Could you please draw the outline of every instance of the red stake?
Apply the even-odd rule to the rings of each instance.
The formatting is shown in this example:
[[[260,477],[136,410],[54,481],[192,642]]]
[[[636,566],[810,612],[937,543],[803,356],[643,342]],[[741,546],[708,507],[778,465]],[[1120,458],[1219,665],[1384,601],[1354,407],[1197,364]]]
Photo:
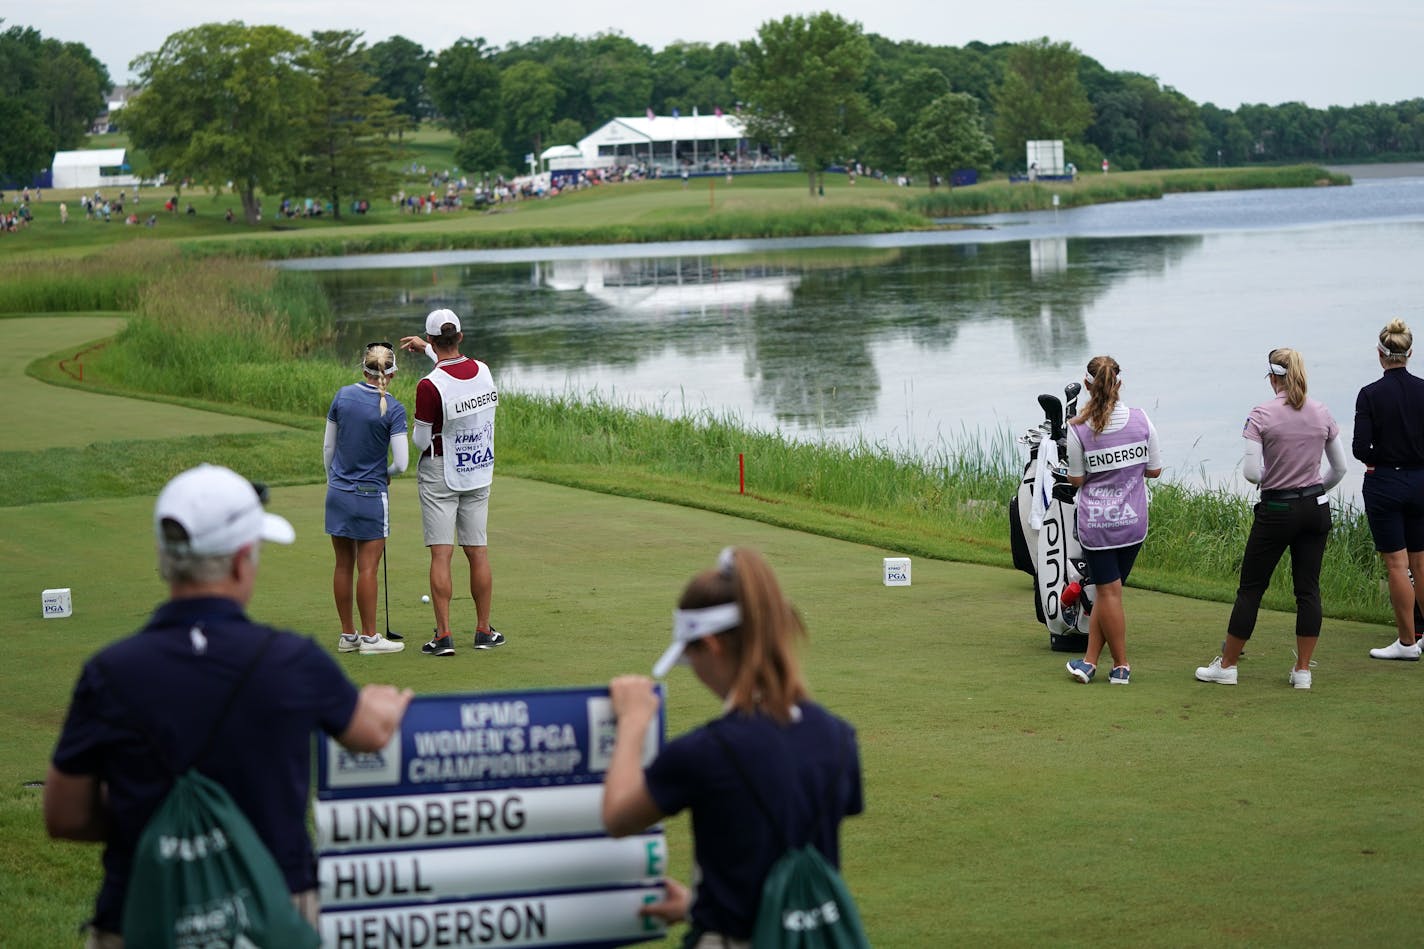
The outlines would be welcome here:
[[[745,494],[745,476],[744,455],[739,453],[739,494]]]

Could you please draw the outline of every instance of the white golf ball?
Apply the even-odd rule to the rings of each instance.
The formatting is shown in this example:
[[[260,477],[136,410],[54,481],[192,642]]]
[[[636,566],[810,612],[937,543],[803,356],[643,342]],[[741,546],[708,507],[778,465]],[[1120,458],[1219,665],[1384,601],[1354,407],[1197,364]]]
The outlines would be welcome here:
[[[421,602],[425,604],[429,604],[431,600],[430,595],[421,595]]]

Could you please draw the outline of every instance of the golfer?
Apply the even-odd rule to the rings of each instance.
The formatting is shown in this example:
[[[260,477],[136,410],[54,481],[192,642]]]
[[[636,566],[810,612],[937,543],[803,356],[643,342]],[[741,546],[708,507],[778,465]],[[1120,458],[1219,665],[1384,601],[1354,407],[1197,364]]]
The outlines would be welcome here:
[[[691,808],[696,862],[702,876],[690,909],[688,889],[669,879],[667,899],[649,906],[643,912],[671,922],[690,917],[692,928],[685,947],[748,947],[768,868],[789,848],[812,843],[832,865],[838,865],[838,830],[842,817],[863,811],[859,757],[853,728],[809,699],[793,647],[806,632],[797,612],[784,597],[774,573],[759,554],[747,548],[724,549],[716,569],[696,574],[684,589],[673,617],[673,641],[652,670],[661,678],[679,661],[689,663],[698,679],[723,702],[723,716],[670,742],[646,770],[640,765],[644,737],[660,705],[650,678],[622,675],[609,686],[616,720],[615,744],[605,780],[601,819],[613,837],[635,834],[669,816]]]
[[[389,480],[407,469],[408,457],[406,411],[399,401],[388,395],[388,386],[397,371],[394,350],[389,342],[367,343],[362,358],[363,381],[340,388],[330,405],[323,444],[323,459],[328,481],[325,509],[325,532],[331,536],[335,557],[333,592],[341,627],[338,651],[376,654],[402,651],[404,642],[393,642],[376,631],[377,597],[377,573],[389,534]],[[356,575],[355,598],[361,629],[358,637],[352,616],[353,571]]]
[[[1356,403],[1352,450],[1355,457],[1366,465],[1362,493],[1367,518],[1376,547],[1386,566],[1388,587],[1397,627],[1397,639],[1383,648],[1371,648],[1370,655],[1376,659],[1418,661],[1422,652],[1416,638],[1414,614],[1418,597],[1414,581],[1424,570],[1424,381],[1405,369],[1412,352],[1413,333],[1402,320],[1394,319],[1378,335],[1377,352],[1384,377],[1360,389]]]
[[[402,349],[424,352],[435,361],[435,368],[417,385],[415,422],[410,439],[421,453],[417,473],[425,545],[430,549],[430,592],[436,625],[432,640],[421,648],[427,655],[452,656],[455,652],[450,622],[453,545],[459,543],[470,567],[470,590],[476,609],[475,649],[487,649],[503,645],[505,638],[491,626],[492,580],[487,537],[488,505],[494,467],[494,425],[499,396],[489,366],[462,355],[458,347],[464,338],[459,317],[450,309],[438,309],[427,315],[424,338],[413,336],[401,339]]]
[[[1287,681],[1298,690],[1311,688],[1311,659],[1323,622],[1318,578],[1331,525],[1327,494],[1344,476],[1346,468],[1337,424],[1324,404],[1307,397],[1307,381],[1303,358],[1294,349],[1278,348],[1268,354],[1266,377],[1274,397],[1252,409],[1242,430],[1246,445],[1242,466],[1243,476],[1261,489],[1240,570],[1240,580],[1221,655],[1208,666],[1196,668],[1195,677],[1201,681],[1232,685],[1238,682],[1238,660],[1254,629],[1263,595],[1282,554],[1289,549],[1296,605],[1296,660]],[[1328,473],[1321,479],[1322,451],[1329,463]]]
[[[1146,413],[1120,402],[1121,368],[1112,356],[1095,356],[1088,363],[1084,386],[1089,398],[1078,416],[1070,420],[1067,434],[1068,480],[1079,488],[1075,507],[1078,535],[1095,591],[1090,621],[1088,645],[1084,658],[1066,663],[1070,676],[1087,685],[1093,678],[1105,642],[1113,662],[1109,683],[1127,685],[1130,681],[1130,666],[1127,660],[1122,590],[1148,531],[1147,493],[1144,478],[1158,478],[1162,471],[1156,431]]]
[[[354,686],[329,654],[308,638],[254,623],[243,612],[255,589],[262,541],[290,545],[296,535],[286,519],[264,512],[260,491],[228,468],[204,464],[175,476],[159,494],[154,513],[158,566],[170,592],[141,631],[106,647],[84,664],[45,780],[43,810],[50,837],[104,843],[103,876],[87,945],[93,949],[122,947],[121,920],[136,845],[144,828],[172,786],[171,776],[191,766],[223,786],[250,821],[283,872],[294,903],[314,927],[318,919],[316,863],[306,825],[311,775],[312,732],[321,730],[352,751],[371,752],[384,748],[403,717],[412,692],[384,685]],[[55,944],[65,944],[69,934],[55,933]]]

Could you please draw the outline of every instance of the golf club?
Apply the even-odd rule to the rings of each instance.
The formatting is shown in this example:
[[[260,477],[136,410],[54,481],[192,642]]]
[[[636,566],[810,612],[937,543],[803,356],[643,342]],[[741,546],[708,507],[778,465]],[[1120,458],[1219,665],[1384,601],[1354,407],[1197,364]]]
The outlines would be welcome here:
[[[386,549],[383,547],[382,556],[383,578],[383,590],[385,609],[385,635],[388,640],[397,641],[403,641],[402,635],[391,631],[389,617],[389,593]]]

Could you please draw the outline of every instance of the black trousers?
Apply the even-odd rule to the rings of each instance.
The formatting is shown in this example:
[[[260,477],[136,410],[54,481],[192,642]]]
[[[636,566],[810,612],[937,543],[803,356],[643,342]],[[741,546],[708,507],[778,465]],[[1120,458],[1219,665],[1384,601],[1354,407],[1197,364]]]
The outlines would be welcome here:
[[[1329,505],[1320,503],[1320,496],[1279,501],[1260,501],[1255,506],[1253,523],[1242,561],[1239,586],[1227,629],[1229,635],[1248,641],[1253,633],[1261,601],[1280,558],[1289,549],[1296,605],[1296,636],[1317,637],[1321,629],[1322,611],[1319,589],[1319,576],[1331,523]]]

